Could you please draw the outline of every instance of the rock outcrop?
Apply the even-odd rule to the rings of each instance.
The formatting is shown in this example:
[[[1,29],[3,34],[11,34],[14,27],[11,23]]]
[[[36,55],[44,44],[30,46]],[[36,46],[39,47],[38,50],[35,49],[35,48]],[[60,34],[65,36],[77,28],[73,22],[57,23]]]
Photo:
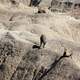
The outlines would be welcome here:
[[[7,0],[0,0],[1,1],[0,4],[0,80],[80,80],[80,38],[80,20],[75,19],[75,18],[70,16],[65,13],[53,13],[47,9],[43,7],[42,8],[47,12],[43,13],[44,12],[38,13],[38,9],[35,7],[28,7],[27,4],[28,4],[27,1],[29,0],[20,0],[23,2],[21,3],[19,2],[21,1],[15,0],[20,3],[17,7],[12,5],[8,5],[10,2]],[[40,38],[41,34],[44,34],[46,37],[46,43],[45,47],[40,49]],[[43,1],[39,4],[42,6],[44,5],[44,6],[48,7],[51,2],[50,0],[41,0]],[[63,58],[64,50],[64,49],[68,50],[66,51],[67,55],[73,54],[71,56]]]

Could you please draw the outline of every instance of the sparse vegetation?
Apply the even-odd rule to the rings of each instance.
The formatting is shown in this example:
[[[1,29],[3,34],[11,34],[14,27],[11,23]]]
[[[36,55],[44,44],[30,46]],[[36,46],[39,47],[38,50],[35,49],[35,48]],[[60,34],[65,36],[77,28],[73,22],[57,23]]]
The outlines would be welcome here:
[[[57,0],[0,0],[0,80],[79,80],[80,78],[80,27],[79,12],[79,8],[77,9],[68,9],[71,7],[71,3],[67,3],[67,5],[65,1],[64,4],[67,6],[62,5],[62,2],[59,3]],[[78,4],[77,4],[78,6],[80,5]]]

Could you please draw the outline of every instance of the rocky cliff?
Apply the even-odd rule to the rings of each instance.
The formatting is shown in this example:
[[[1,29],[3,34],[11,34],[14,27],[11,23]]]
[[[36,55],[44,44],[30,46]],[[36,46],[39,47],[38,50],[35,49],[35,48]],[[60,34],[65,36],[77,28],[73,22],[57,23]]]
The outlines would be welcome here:
[[[35,7],[30,7],[26,5],[24,4],[26,4],[28,0],[22,0],[22,3],[19,4],[19,6],[7,5],[9,4],[7,0],[0,0],[1,1],[0,4],[0,80],[55,80],[80,80],[80,38],[80,20],[75,19],[75,18],[70,16],[65,13],[53,13],[49,10],[45,8],[46,13],[37,13],[38,9]],[[44,34],[46,37],[47,42],[44,48],[39,49],[40,42],[40,38],[41,34]],[[67,49],[66,53],[71,56],[65,56],[64,50]],[[47,1],[49,0],[44,0]]]

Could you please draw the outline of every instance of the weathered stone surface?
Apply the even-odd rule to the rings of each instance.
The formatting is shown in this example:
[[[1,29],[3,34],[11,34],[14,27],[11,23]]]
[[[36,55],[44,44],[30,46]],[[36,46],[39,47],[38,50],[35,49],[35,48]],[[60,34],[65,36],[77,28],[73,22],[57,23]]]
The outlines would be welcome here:
[[[41,7],[47,7],[51,6],[51,4],[52,0],[42,0],[42,2],[40,4]]]
[[[27,1],[29,0],[19,0],[20,5],[16,7],[11,4],[11,6],[8,6],[8,3],[9,4],[7,0],[2,0],[3,2],[1,3],[0,2],[0,80],[80,80],[80,20],[76,19],[65,13],[53,13],[49,10],[44,7],[43,6],[44,6],[48,7],[50,3],[48,1],[52,2],[50,1],[52,0],[42,0],[41,4],[39,5],[43,7],[40,9],[45,11],[42,11],[44,12],[38,13],[38,9],[35,7],[28,7],[27,5]],[[44,48],[40,47],[40,37],[43,33],[46,37],[46,40],[47,42]],[[71,56],[63,58],[62,56],[64,52],[64,50],[68,50],[66,51],[67,55],[73,54]],[[2,4],[4,1],[5,3],[6,4]],[[16,0],[17,1],[18,3],[18,0]]]
[[[51,5],[51,1],[53,0],[42,0],[40,4],[41,7],[49,7]],[[15,0],[16,2],[21,3],[22,3],[29,6],[30,2],[30,0]],[[0,0],[1,3],[6,4],[10,3],[10,0]]]

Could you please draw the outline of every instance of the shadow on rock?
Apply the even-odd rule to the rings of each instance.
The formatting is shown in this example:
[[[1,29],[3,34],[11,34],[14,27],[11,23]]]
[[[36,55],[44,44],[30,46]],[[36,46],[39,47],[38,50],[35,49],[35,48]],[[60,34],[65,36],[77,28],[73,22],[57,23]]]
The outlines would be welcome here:
[[[33,45],[32,48],[34,49],[38,48],[36,49],[40,49],[40,46],[36,45]]]
[[[3,64],[0,65],[0,69],[2,72],[5,68],[5,65]]]

